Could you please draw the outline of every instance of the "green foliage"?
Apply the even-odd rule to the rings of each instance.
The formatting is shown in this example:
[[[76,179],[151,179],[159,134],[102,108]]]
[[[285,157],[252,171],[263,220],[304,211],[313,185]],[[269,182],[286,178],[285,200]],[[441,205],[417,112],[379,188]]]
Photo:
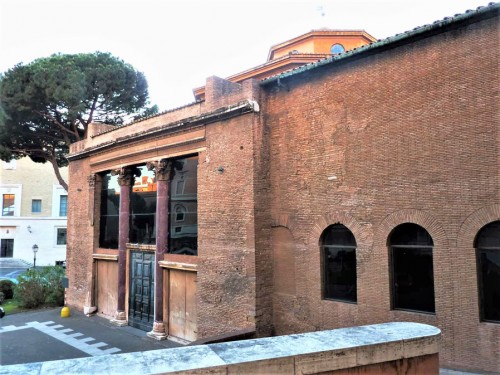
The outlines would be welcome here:
[[[44,303],[45,299],[45,290],[44,281],[40,278],[40,273],[35,270],[30,269],[25,272],[17,278],[19,282],[15,287],[14,291],[16,298],[19,302],[20,306],[28,308],[34,308],[38,307]]]
[[[64,304],[64,288],[62,282],[65,272],[64,268],[60,266],[45,267],[41,273],[43,278],[47,284],[46,292],[45,303],[50,305],[63,306]]]
[[[10,280],[0,280],[0,292],[4,293],[5,300],[6,299],[12,299],[13,297],[13,289],[15,284]]]
[[[0,292],[0,305],[2,305],[4,303],[5,299],[5,294],[2,292]]]
[[[108,53],[95,52],[84,54],[58,54],[36,60],[26,65],[18,64],[0,76],[0,159],[7,160],[28,156],[35,162],[51,162],[55,168],[68,164],[65,157],[69,150],[69,145],[86,137],[88,126],[91,122],[100,122],[117,125],[122,124],[125,119],[157,113],[157,106],[148,107],[148,86],[144,74],[135,70],[132,66]]]
[[[15,286],[14,293],[21,307],[31,308],[35,308],[45,304],[50,305],[63,306],[64,302],[64,289],[62,285],[62,278],[64,277],[65,271],[61,266],[52,266],[35,270],[33,269],[28,270],[18,277],[19,283]]]

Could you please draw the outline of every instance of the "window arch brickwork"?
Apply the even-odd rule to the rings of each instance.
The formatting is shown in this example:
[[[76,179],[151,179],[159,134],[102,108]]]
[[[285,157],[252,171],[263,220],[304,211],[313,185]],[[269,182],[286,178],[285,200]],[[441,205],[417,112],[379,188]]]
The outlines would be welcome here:
[[[481,320],[491,322],[500,323],[500,220],[489,223],[482,228],[478,233],[475,240],[475,244],[477,259],[478,285],[480,301]]]
[[[458,247],[463,248],[474,249],[474,239],[481,228],[491,222],[500,220],[500,204],[494,204],[478,210],[468,216],[461,225],[458,235],[457,244]]]
[[[324,230],[333,224],[342,224],[351,231],[356,240],[356,251],[358,290],[357,298],[358,302],[366,300],[367,294],[371,292],[364,276],[365,271],[370,265],[372,238],[372,227],[370,223],[363,223],[357,220],[356,218],[349,214],[338,212],[332,212],[320,216],[313,224],[309,234],[306,246],[310,259],[309,268],[319,271],[314,273],[314,277],[310,277],[307,281],[309,285],[309,290],[315,291],[314,299],[321,300],[321,288],[322,284],[321,275],[321,261],[320,253],[321,237]],[[324,301],[326,304],[331,303],[331,301]],[[318,316],[318,320],[323,319]]]
[[[463,316],[468,316],[468,319],[476,325],[482,325],[480,318],[480,306],[476,264],[477,262],[475,245],[474,242],[477,235],[483,227],[490,223],[500,220],[500,204],[493,204],[482,208],[470,214],[463,222],[458,232],[456,252],[453,256],[455,260],[457,268],[470,270],[467,272],[463,272],[458,280],[461,284],[454,288],[459,288],[464,285],[469,286],[466,288],[462,288],[461,298],[456,300],[457,306],[457,311],[461,311]],[[488,327],[496,332],[496,334],[500,334],[500,325],[490,325]],[[487,348],[482,348],[482,343],[478,346],[485,350],[491,350]],[[474,350],[480,350],[475,347]],[[485,327],[480,329],[487,329]]]
[[[402,223],[395,227],[389,236],[388,241],[390,253],[391,291],[392,309],[424,312],[431,313],[435,312],[434,274],[433,263],[433,239],[423,227],[413,223]]]
[[[441,223],[432,215],[424,211],[415,209],[405,209],[394,212],[385,217],[376,228],[374,235],[373,246],[373,252],[370,259],[370,266],[380,271],[373,282],[379,290],[373,290],[370,303],[375,303],[377,300],[378,305],[390,311],[390,290],[389,255],[388,242],[389,236],[394,228],[403,223],[414,223],[424,228],[429,234],[434,242],[433,253],[434,275],[434,282],[436,305],[436,313],[439,313],[440,307],[443,307],[443,311],[452,311],[453,299],[449,295],[449,291],[450,287],[445,285],[448,281],[441,271],[445,269],[448,258],[446,251],[449,247],[449,242],[445,231]],[[435,324],[434,317],[427,319],[422,315],[422,322],[430,324]],[[392,315],[389,319],[397,319],[397,315]],[[390,313],[399,314],[398,310]],[[444,309],[445,305],[449,309]]]
[[[357,281],[356,258],[356,249],[357,245],[354,235],[347,227],[342,224],[332,224],[323,231],[320,242],[320,248],[322,260],[322,287],[323,289],[322,298],[347,302],[357,303]]]

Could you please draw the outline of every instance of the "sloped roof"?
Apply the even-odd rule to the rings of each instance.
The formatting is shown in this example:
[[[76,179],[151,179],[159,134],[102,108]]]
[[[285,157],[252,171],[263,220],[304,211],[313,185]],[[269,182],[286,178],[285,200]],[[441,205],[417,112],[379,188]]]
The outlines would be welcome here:
[[[474,10],[468,10],[463,13],[436,21],[431,24],[420,26],[408,31],[401,33],[395,35],[337,55],[330,56],[316,62],[292,69],[270,77],[261,80],[261,86],[265,86],[289,77],[294,76],[321,67],[360,56],[371,52],[375,53],[385,49],[392,48],[401,45],[445,31],[454,26],[475,22],[475,20],[485,19],[497,16],[500,12],[500,3],[491,2],[486,6],[481,6]]]

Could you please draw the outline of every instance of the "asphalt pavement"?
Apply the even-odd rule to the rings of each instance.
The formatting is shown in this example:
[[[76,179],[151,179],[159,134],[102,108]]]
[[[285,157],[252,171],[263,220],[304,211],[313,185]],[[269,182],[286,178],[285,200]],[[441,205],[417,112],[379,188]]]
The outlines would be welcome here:
[[[14,258],[0,258],[0,280],[4,279],[8,279],[15,282],[18,276],[24,272],[28,269],[32,267],[32,264],[22,260]]]
[[[61,308],[52,308],[7,315],[0,322],[0,365],[20,364],[45,361],[86,357],[102,355],[154,350],[177,347],[179,344],[166,340],[159,341],[147,336],[146,332],[128,326],[118,327],[111,324],[109,320],[98,316],[87,316],[80,312],[71,310],[71,316],[67,318],[60,318]]]

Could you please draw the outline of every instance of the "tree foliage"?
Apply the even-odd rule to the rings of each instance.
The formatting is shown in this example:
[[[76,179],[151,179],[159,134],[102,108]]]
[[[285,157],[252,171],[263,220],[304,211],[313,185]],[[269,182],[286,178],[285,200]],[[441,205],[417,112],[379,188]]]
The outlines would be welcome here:
[[[51,266],[35,269],[29,269],[18,277],[18,283],[14,288],[14,296],[22,307],[31,308],[35,308],[44,304],[56,306],[62,306],[64,303],[64,289],[62,280],[65,275],[65,270],[59,266]]]
[[[27,65],[19,64],[13,67],[0,77],[0,159],[7,160],[29,156],[34,162],[51,162],[61,185],[67,188],[59,173],[59,167],[67,165],[65,156],[68,152],[70,144],[85,138],[90,122],[99,122],[116,125],[120,125],[127,120],[157,113],[157,106],[148,107],[148,86],[144,74],[137,71],[130,65],[108,53],[97,52],[89,54],[58,54],[38,59]]]

